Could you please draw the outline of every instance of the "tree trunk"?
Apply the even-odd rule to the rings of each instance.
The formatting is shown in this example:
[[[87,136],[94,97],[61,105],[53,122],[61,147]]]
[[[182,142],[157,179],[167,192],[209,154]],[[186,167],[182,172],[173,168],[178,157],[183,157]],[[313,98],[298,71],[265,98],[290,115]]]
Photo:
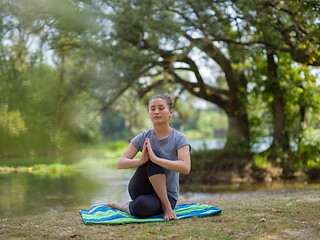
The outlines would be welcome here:
[[[238,114],[234,111],[229,113],[228,114],[228,125],[229,123],[227,139],[228,137],[228,142],[235,142],[233,141],[239,142],[243,146],[249,145],[249,139],[250,141],[249,132],[249,126],[247,114]]]
[[[227,142],[224,149],[237,149],[246,152],[250,151],[249,147],[250,145],[249,127],[248,118],[246,108],[247,99],[245,94],[241,93],[240,88],[242,87],[246,88],[247,84],[247,80],[243,72],[244,71],[237,71],[232,68],[232,63],[228,57],[216,46],[210,42],[204,42],[206,43],[200,46],[203,50],[209,56],[220,66],[224,73],[228,87],[228,100],[226,104],[217,104],[217,101],[211,101],[222,108],[228,116],[228,120],[229,124],[228,131]]]
[[[276,99],[275,97],[278,97],[276,93],[274,94],[273,109],[273,114],[274,118],[273,127],[274,125],[273,132],[273,145],[276,146],[280,146],[284,150],[288,150],[289,146],[289,141],[287,132],[285,129],[285,115],[284,110],[285,112],[285,107],[283,102],[281,98]]]
[[[298,142],[300,143],[303,137],[303,133],[307,125],[306,112],[306,107],[304,102],[302,100],[299,107],[300,120],[299,131]],[[302,84],[299,87],[304,90],[304,88]]]
[[[289,133],[286,129],[285,106],[285,102],[283,98],[283,93],[281,92],[281,88],[278,79],[277,65],[276,64],[273,53],[269,52],[267,55],[269,78],[270,89],[273,96],[272,108],[273,116],[273,142],[268,150],[269,154],[268,158],[277,165],[284,170],[282,174],[284,178],[290,178],[293,172],[290,166],[289,162],[290,160],[287,153],[290,151]],[[280,159],[280,162],[277,160]]]
[[[276,147],[280,147],[283,151],[289,150],[289,145],[290,147],[288,133],[285,127],[285,105],[281,91],[278,79],[277,66],[275,62],[273,53],[268,53],[267,56],[269,76],[269,80],[271,87],[271,91],[273,95],[272,109],[273,113],[273,142],[270,148]]]

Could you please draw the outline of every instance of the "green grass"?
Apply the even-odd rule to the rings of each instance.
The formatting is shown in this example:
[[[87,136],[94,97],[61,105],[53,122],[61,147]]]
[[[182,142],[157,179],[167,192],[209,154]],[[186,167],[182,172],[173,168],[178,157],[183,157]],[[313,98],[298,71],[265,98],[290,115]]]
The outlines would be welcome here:
[[[70,212],[54,213],[11,219],[4,219],[0,220],[0,239],[7,239],[120,239],[312,239],[320,239],[320,196],[320,188],[315,189],[302,189],[291,191],[275,191],[273,195],[265,195],[253,198],[220,200],[215,202],[205,201],[202,203],[214,205],[223,210],[221,214],[216,216],[200,218],[192,218],[175,221],[157,223],[129,224],[112,226],[106,225],[92,225],[88,226],[84,225],[78,211]]]

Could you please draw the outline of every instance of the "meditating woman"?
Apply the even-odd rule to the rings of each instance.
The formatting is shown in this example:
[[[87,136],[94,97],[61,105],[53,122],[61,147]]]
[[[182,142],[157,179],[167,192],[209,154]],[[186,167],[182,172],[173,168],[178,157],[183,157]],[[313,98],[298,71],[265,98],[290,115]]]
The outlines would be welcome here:
[[[120,204],[116,203],[112,203],[108,204],[109,207],[124,211],[134,216],[143,218],[164,213],[163,219],[168,220],[178,219],[173,210],[178,200],[179,194],[179,173],[188,174],[191,168],[191,161],[190,154],[191,146],[186,136],[180,132],[170,127],[169,121],[173,114],[173,101],[169,95],[163,94],[157,95],[151,98],[148,105],[149,113],[149,117],[153,124],[153,129],[141,133],[132,139],[127,149],[118,160],[116,166],[118,169],[122,169],[138,167],[129,183],[128,190],[132,201]],[[139,150],[142,152],[140,159],[134,159]]]

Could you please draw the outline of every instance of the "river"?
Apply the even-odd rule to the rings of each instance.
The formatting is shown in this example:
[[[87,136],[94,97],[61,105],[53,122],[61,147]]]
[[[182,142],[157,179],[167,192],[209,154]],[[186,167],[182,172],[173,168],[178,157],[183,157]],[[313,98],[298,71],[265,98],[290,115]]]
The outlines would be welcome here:
[[[13,172],[5,173],[0,171],[0,219],[53,212],[64,211],[76,211],[80,209],[87,209],[93,205],[111,202],[124,202],[130,200],[127,190],[127,185],[133,172],[132,170],[116,170],[112,167],[108,167],[98,161],[92,161],[91,164],[86,165],[73,174],[35,174],[33,171],[20,173]],[[207,186],[197,186],[191,190],[186,187],[182,187],[180,198],[181,201],[201,201],[201,199],[207,199],[216,200],[229,198],[235,194],[243,193],[247,196],[254,192],[269,190],[320,186],[320,183],[300,182],[284,182],[274,182],[250,184],[246,184]],[[12,159],[9,161],[0,161],[0,167],[9,165],[16,166],[21,162],[27,164],[45,161],[42,159],[34,159],[30,160],[22,159]],[[213,142],[209,140],[206,144],[198,143],[198,148],[201,144],[206,147],[213,148],[209,144]],[[57,159],[46,160],[48,163],[61,162],[61,158]],[[197,148],[197,144],[192,142],[193,148]]]

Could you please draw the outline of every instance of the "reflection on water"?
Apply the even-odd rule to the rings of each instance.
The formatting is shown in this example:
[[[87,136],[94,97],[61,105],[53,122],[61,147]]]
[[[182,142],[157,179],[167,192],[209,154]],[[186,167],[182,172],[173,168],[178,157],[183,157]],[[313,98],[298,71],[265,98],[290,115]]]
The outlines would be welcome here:
[[[0,218],[7,218],[32,214],[71,210],[82,208],[87,208],[93,205],[98,204],[115,201],[119,202],[123,201],[127,201],[129,197],[126,186],[129,178],[128,174],[110,174],[110,170],[107,170],[105,176],[100,173],[93,176],[87,173],[81,173],[70,176],[62,176],[53,178],[49,176],[42,176],[23,173],[0,174]]]

